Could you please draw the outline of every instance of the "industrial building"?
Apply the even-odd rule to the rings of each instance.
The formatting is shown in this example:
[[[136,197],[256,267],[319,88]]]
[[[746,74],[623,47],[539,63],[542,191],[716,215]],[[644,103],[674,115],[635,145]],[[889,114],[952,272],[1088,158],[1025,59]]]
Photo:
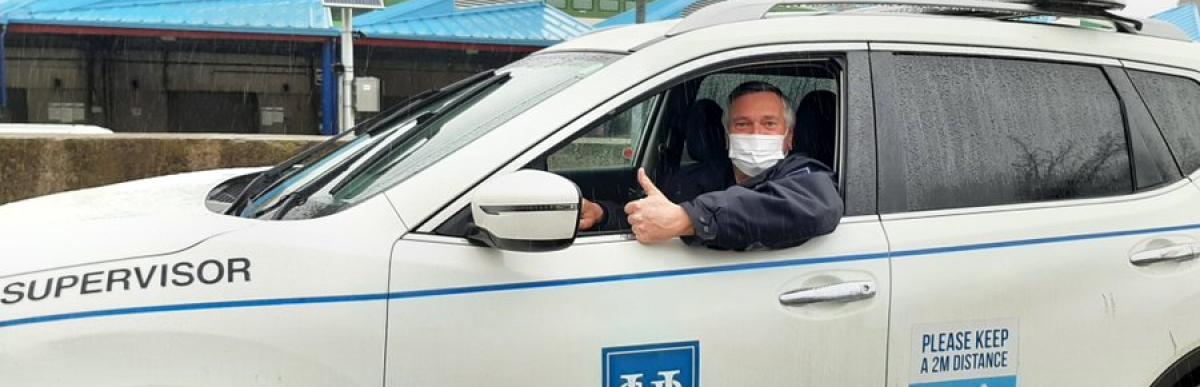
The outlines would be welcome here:
[[[332,134],[336,127],[338,26],[320,0],[11,0],[0,2],[0,31],[3,53],[0,122],[85,123],[107,127],[119,132],[198,132]],[[587,32],[590,27],[543,3],[456,5],[453,0],[413,0],[356,18],[355,68],[358,77],[378,78],[378,98],[382,107],[425,89],[442,85],[482,70],[499,67],[541,48]]]

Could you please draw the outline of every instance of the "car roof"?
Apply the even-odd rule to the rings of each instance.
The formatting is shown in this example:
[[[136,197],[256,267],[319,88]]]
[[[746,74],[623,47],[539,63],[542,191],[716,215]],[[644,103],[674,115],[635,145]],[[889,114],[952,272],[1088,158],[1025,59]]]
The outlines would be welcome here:
[[[667,32],[679,23],[680,19],[673,19],[664,21],[618,26],[600,29],[595,31],[548,48],[543,51],[603,51],[627,53],[656,40],[665,38]]]
[[[766,18],[715,25],[667,37],[680,20],[604,29],[542,51],[596,51],[635,52],[646,48],[702,38],[714,51],[759,44],[842,42],[942,44],[1019,49],[1092,56],[1135,61],[1189,69],[1200,69],[1200,44],[1158,37],[1033,22],[1001,21],[987,18],[898,13],[838,13]]]

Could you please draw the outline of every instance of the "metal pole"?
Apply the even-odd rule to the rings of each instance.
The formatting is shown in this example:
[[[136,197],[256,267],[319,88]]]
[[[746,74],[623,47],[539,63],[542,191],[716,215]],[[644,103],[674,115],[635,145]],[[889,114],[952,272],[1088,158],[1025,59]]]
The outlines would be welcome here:
[[[636,0],[636,24],[640,24],[645,23],[646,9],[646,0]]]
[[[353,36],[353,13],[351,9],[347,8],[342,8],[342,15],[343,29],[341,39],[342,47],[341,54],[341,58],[343,69],[341,101],[342,101],[341,127],[339,132],[345,132],[354,126],[355,122],[353,99],[354,85],[353,87],[354,75]]]
[[[8,102],[6,70],[6,56],[5,43],[7,32],[7,22],[6,22],[0,26],[0,107],[7,107]]]
[[[339,127],[337,126],[338,106],[337,94],[338,86],[336,82],[337,77],[334,73],[335,42],[331,39],[323,43],[321,49],[322,53],[322,95],[321,99],[322,109],[322,116],[321,134],[326,135],[333,135],[339,132]]]

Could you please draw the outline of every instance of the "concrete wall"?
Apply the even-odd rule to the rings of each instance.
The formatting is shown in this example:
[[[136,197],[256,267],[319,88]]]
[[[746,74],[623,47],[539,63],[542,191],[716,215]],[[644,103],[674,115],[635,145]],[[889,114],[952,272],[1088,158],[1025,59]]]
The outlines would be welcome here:
[[[111,135],[0,135],[0,204],[52,193],[99,186],[143,178],[177,173],[221,168],[263,166],[278,163],[306,148],[328,138],[318,136],[222,135],[174,134],[115,134]]]

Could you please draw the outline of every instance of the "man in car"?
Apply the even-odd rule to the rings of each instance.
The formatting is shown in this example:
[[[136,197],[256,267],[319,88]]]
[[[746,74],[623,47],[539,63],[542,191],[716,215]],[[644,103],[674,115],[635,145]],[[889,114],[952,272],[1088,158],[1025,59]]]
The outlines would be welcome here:
[[[637,179],[648,197],[630,202],[624,206],[627,221],[638,240],[646,244],[658,243],[679,237],[689,244],[729,250],[781,249],[798,245],[809,239],[832,232],[838,224],[843,212],[843,204],[829,167],[802,154],[791,153],[795,114],[782,91],[769,83],[754,81],[740,84],[729,96],[729,113],[724,117],[729,155],[733,167],[725,173],[724,168],[709,174],[697,175],[704,192],[692,198],[677,198],[679,203],[672,202],[649,179],[643,170],[639,170]],[[579,229],[584,230],[619,222],[611,216],[617,213],[615,208],[584,200]]]

